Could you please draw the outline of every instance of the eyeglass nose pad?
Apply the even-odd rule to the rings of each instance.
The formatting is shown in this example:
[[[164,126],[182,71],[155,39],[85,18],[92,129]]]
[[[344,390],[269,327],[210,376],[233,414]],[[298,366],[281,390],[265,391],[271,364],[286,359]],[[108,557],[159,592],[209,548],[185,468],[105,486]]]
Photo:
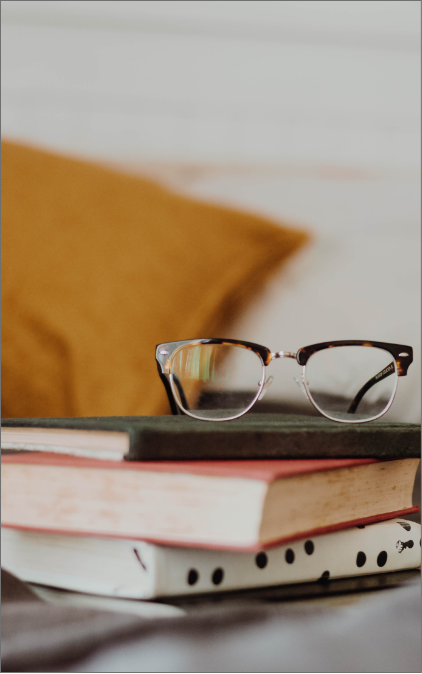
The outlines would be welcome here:
[[[264,396],[267,390],[273,381],[274,379],[274,377],[272,375],[266,380],[261,393],[258,399],[259,400],[261,400]],[[261,382],[259,382],[259,385],[261,385]]]
[[[308,400],[309,398],[309,397],[304,385],[303,381],[297,377],[294,377],[294,379],[299,388],[305,396]]]

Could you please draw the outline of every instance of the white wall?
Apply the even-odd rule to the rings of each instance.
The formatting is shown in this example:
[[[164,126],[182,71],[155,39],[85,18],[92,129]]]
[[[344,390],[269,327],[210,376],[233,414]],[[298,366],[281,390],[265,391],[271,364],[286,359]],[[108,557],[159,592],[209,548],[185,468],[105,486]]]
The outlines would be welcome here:
[[[136,162],[148,160],[202,162],[318,163],[377,167],[412,168],[419,166],[419,3],[411,1],[271,2],[149,2],[33,1],[2,1],[2,95],[3,133],[45,143],[68,151],[106,158],[122,158]]]

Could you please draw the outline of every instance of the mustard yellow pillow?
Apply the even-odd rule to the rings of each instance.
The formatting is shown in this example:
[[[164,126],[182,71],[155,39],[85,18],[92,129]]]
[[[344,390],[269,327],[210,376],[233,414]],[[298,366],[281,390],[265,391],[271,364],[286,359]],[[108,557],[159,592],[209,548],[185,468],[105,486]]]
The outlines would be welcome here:
[[[256,216],[202,203],[177,195],[150,181],[117,172],[92,164],[9,142],[2,142],[2,417],[140,415],[167,413],[168,409],[164,390],[157,374],[154,353],[156,343],[186,338],[224,336],[224,327],[242,303],[276,266],[306,241],[307,235]]]

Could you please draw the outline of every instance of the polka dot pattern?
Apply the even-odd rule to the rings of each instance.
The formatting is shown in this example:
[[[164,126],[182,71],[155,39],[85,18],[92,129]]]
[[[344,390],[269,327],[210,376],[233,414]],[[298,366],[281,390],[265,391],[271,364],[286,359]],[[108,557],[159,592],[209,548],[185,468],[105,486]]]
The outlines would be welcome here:
[[[268,558],[266,553],[265,552],[261,552],[256,555],[255,561],[258,568],[262,569],[266,567],[268,562]]]
[[[214,585],[219,585],[222,583],[224,576],[224,571],[222,568],[219,568],[215,569],[212,575],[212,581]]]
[[[285,559],[288,564],[292,564],[293,563],[295,559],[295,555],[294,551],[290,548],[288,550],[287,548],[285,555]]]
[[[326,582],[329,580],[330,576],[330,572],[327,570],[325,571],[324,571],[319,579],[320,582]]]
[[[196,584],[199,578],[199,574],[196,569],[190,569],[188,574],[187,581],[190,586]]]
[[[406,560],[404,568],[414,568],[410,565],[418,560],[411,551],[417,548],[416,525],[402,521],[394,524],[397,529],[388,530],[384,539],[368,535],[376,525],[355,527],[353,542],[349,545],[344,545],[333,538],[333,545],[322,537],[293,542],[277,549],[263,550],[248,555],[247,563],[240,564],[222,556],[213,558],[225,566],[202,568],[200,561],[192,557],[191,562],[196,564],[196,568],[185,568],[185,585],[192,587],[192,592],[205,591],[204,581],[208,578],[208,591],[214,586],[215,590],[229,590],[241,580],[239,574],[245,573],[245,587],[272,585],[288,582],[307,582],[318,577],[318,583],[326,583],[332,579],[329,569],[323,571],[324,567],[330,567],[332,560],[336,561],[335,579],[341,572],[341,566],[344,562],[344,569],[349,576],[387,571],[394,568],[401,569],[402,560]],[[408,540],[402,540],[404,532],[410,529],[414,535]],[[368,532],[357,532],[356,528],[368,528]],[[292,574],[287,571],[286,565],[293,565]],[[393,541],[395,549],[387,547]],[[230,572],[233,565],[234,575]],[[198,583],[201,577],[202,584]]]
[[[378,556],[377,559],[377,564],[380,568],[381,567],[385,566],[387,559],[388,556],[386,551],[381,551]]]
[[[359,551],[356,558],[356,564],[359,568],[364,566],[366,562],[366,555],[364,552],[360,551]]]

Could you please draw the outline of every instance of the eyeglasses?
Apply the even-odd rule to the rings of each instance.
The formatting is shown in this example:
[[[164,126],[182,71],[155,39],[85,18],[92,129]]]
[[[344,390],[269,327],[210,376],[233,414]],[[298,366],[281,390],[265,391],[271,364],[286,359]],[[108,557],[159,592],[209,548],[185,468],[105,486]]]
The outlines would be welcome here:
[[[294,378],[307,398],[322,415],[333,421],[351,423],[364,423],[381,417],[390,408],[396,393],[398,376],[406,376],[408,368],[414,357],[412,347],[373,341],[349,340],[319,343],[299,349],[296,353],[285,351],[272,352],[266,347],[249,342],[226,339],[195,339],[159,344],[156,348],[156,357],[159,374],[165,386],[173,414],[182,413],[201,420],[225,421],[235,419],[245,414],[261,398],[272,381],[273,376],[266,378],[266,367],[274,360],[280,358],[293,358],[302,368],[301,378]]]

